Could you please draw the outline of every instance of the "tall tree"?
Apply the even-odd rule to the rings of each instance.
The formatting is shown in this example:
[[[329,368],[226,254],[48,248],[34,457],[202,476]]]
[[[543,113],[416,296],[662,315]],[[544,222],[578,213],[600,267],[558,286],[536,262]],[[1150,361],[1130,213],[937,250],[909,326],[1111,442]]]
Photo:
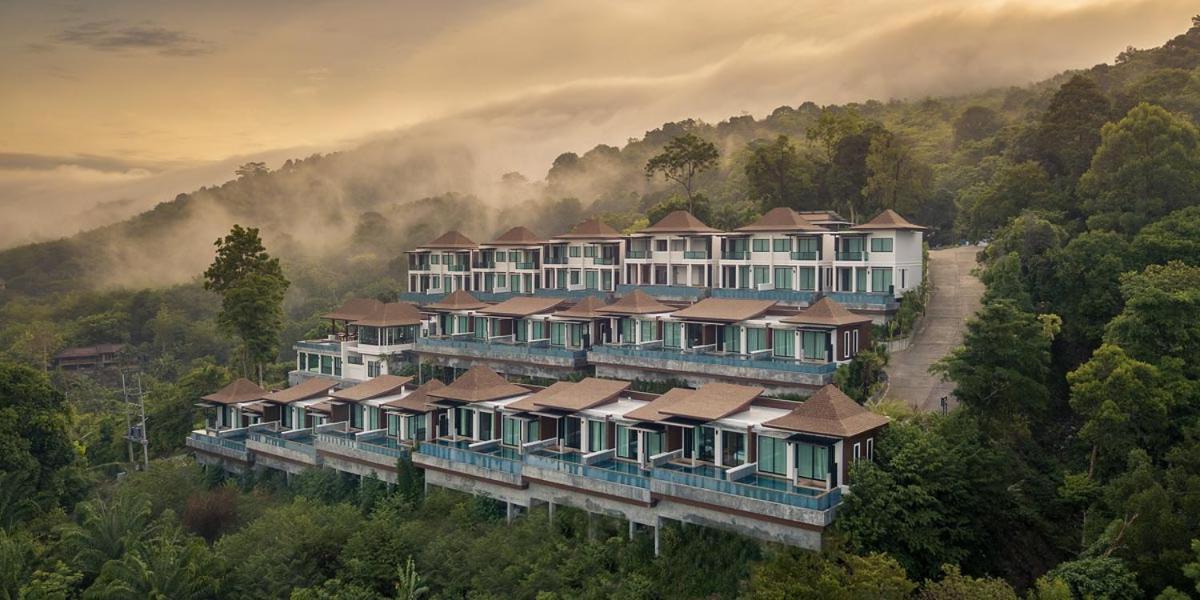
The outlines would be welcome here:
[[[953,123],[955,144],[960,145],[967,142],[982,140],[995,134],[1003,124],[1002,120],[995,110],[984,106],[973,105],[966,108]]]
[[[44,508],[50,508],[78,493],[77,455],[70,436],[72,412],[64,396],[52,387],[49,379],[45,374],[24,366],[0,362],[0,474],[24,475],[35,493],[31,499]]]
[[[719,154],[714,144],[689,132],[674,138],[666,145],[661,153],[649,159],[645,167],[645,172],[648,179],[660,173],[668,180],[675,182],[683,189],[688,202],[688,211],[692,209],[696,195],[694,188],[694,180],[697,175],[716,166]]]
[[[885,132],[873,137],[866,159],[868,174],[867,182],[863,192],[872,210],[890,209],[911,214],[928,197],[932,183],[932,172],[929,166],[917,158],[909,142],[891,132]],[[852,220],[859,215],[851,215]]]
[[[1110,229],[1133,235],[1145,225],[1174,211],[1195,203],[1197,190],[1200,186],[1200,130],[1184,118],[1176,117],[1160,107],[1143,103],[1134,108],[1118,122],[1105,125],[1102,131],[1102,141],[1093,158],[1090,167],[1080,180],[1079,189],[1085,211],[1089,214],[1088,227],[1094,229]]]
[[[263,245],[257,228],[243,228],[235,223],[229,235],[216,241],[217,252],[214,261],[205,272],[205,288],[222,294],[222,307],[218,317],[219,324],[228,332],[240,338],[242,342],[242,370],[245,375],[251,362],[257,365],[260,384],[262,379],[262,365],[275,357],[283,321],[282,302],[289,283],[284,275],[278,259],[270,256]]]
[[[1177,361],[1189,378],[1200,379],[1200,364],[1193,358],[1200,354],[1200,267],[1191,267],[1175,260],[1165,265],[1151,265],[1140,273],[1127,273],[1121,277],[1121,291],[1125,301],[1124,308],[1108,325],[1105,332],[1105,341],[1119,345],[1136,359],[1163,367],[1166,362]]]
[[[993,430],[1024,426],[1044,414],[1049,398],[1046,382],[1050,364],[1050,345],[1054,331],[1034,314],[1022,311],[1009,300],[1000,300],[984,306],[973,320],[968,322],[963,345],[935,364],[934,369],[955,383],[955,396]]]
[[[1017,163],[1001,161],[996,167],[987,181],[968,186],[960,191],[956,200],[958,208],[958,221],[955,226],[960,235],[970,240],[981,240],[993,235],[1013,218],[1027,209],[1053,211],[1061,207],[1060,195],[1040,165],[1032,161]]]
[[[1137,260],[1142,264],[1164,264],[1171,260],[1177,260],[1192,266],[1200,266],[1200,206],[1191,206],[1173,212],[1161,219],[1141,229],[1133,240],[1133,249]]]
[[[787,207],[802,210],[814,208],[819,199],[814,180],[814,168],[811,162],[802,156],[786,135],[780,135],[773,142],[752,144],[745,171],[751,194],[759,203],[763,211],[778,207]]]
[[[1034,134],[1034,153],[1045,168],[1053,177],[1064,177],[1073,182],[1088,168],[1093,152],[1100,142],[1100,130],[1109,117],[1110,103],[1098,86],[1092,79],[1083,75],[1075,75],[1055,93]]]

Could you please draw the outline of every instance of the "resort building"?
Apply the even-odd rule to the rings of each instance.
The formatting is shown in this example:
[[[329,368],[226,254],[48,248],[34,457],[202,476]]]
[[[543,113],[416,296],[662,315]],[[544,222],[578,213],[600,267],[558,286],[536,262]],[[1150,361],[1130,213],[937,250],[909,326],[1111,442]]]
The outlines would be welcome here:
[[[518,226],[511,229],[488,244],[481,244],[473,256],[471,264],[472,272],[472,284],[469,289],[492,293],[534,293],[541,287],[543,254],[546,242],[540,239],[527,228]]]
[[[720,242],[722,232],[705,224],[688,212],[680,210],[672,212],[650,226],[628,237],[626,255],[626,282],[631,285],[681,286],[706,288],[717,287],[715,273],[720,260],[714,253]]]
[[[66,348],[53,356],[53,366],[58,369],[67,370],[94,370],[122,365],[121,352],[125,349],[125,344],[101,344],[93,346]]]
[[[676,388],[659,395],[631,391],[629,382],[593,377],[541,387],[514,384],[488,369],[477,365],[446,386],[435,380],[415,388],[409,379],[387,376],[336,392],[306,381],[303,390],[270,393],[263,400],[312,414],[316,405],[330,404],[327,420],[293,417],[292,424],[260,423],[238,430],[196,430],[187,442],[201,462],[231,469],[274,468],[293,473],[316,465],[395,482],[398,458],[408,457],[425,472],[426,483],[490,497],[507,503],[510,514],[542,505],[569,506],[624,518],[632,524],[656,528],[666,519],[726,529],[761,539],[817,549],[848,487],[851,464],[873,458],[876,439],[888,418],[870,412],[830,385],[823,387],[802,403],[767,398],[762,387],[712,382],[694,389]],[[228,399],[254,396],[252,388],[239,383],[216,394]]]
[[[548,289],[574,291],[583,290],[614,291],[622,282],[622,258],[626,242],[620,233],[597,219],[593,218],[576,225],[571,231],[555,236],[546,244],[543,274],[544,287]]]
[[[473,241],[457,231],[449,231],[436,239],[408,252],[409,288],[410,292],[446,294],[456,290],[471,289],[473,281],[471,272],[472,256],[478,252],[479,246]]]
[[[330,320],[330,329],[333,333],[322,339],[298,341],[293,345],[296,352],[296,369],[289,374],[289,382],[294,385],[309,377],[323,377],[351,383],[364,381],[389,372],[408,360],[408,355],[418,338],[424,335],[425,317],[415,305],[405,302],[385,303],[374,299],[351,298],[340,307],[322,317]]]

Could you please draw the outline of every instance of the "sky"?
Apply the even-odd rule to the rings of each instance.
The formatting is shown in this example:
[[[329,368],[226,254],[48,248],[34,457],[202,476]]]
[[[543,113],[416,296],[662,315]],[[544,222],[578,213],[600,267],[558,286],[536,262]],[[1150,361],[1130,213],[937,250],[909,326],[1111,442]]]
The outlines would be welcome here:
[[[390,2],[291,0],[153,0],[0,0],[0,247],[67,234],[131,214],[194,188],[227,180],[238,162],[259,158],[275,168],[283,159],[355,146],[365,140],[405,132],[458,137],[480,150],[481,178],[515,170],[540,179],[554,156],[566,150],[582,152],[600,143],[617,145],[667,121],[693,117],[716,121],[738,114],[765,115],[778,105],[935,96],[1030,82],[1069,69],[1111,61],[1123,48],[1156,46],[1188,28],[1195,0],[1007,0],[859,0],[841,3],[813,0],[608,0],[600,2],[533,0]]]

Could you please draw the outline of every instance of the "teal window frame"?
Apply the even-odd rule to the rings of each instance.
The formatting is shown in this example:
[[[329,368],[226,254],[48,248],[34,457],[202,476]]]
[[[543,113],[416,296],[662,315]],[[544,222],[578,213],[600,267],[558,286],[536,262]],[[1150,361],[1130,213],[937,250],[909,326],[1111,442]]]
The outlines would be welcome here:
[[[759,435],[757,439],[757,467],[760,472],[783,476],[787,476],[787,460],[788,444],[785,440],[768,436]]]
[[[794,332],[790,330],[777,330],[773,336],[772,347],[772,355],[784,358],[795,358],[795,339]]]
[[[800,267],[798,270],[798,289],[802,291],[812,291],[816,290],[816,267]]]
[[[828,475],[829,469],[829,447],[799,442],[795,442],[795,459],[797,477],[813,480],[824,481]]]
[[[746,352],[749,353],[762,350],[767,349],[767,328],[748,327],[746,330],[747,339],[746,344]]]
[[[618,424],[616,427],[616,453],[617,457],[627,459],[637,459],[638,455],[638,435],[636,431],[626,426]]]
[[[588,419],[588,426],[589,430],[588,443],[589,448],[587,452],[597,452],[605,449],[607,427],[607,423],[603,421]]]
[[[752,240],[752,251],[757,253],[764,252],[768,252],[770,247],[768,239],[756,239],[758,238]]]
[[[813,360],[821,360],[825,359],[827,346],[827,333],[814,331],[805,331],[801,330],[801,345],[803,354],[803,358]]]
[[[677,349],[681,348],[681,331],[682,323],[670,322],[663,323],[663,346],[667,348],[672,348]]]
[[[775,253],[790,253],[792,249],[791,238],[777,238],[772,240],[772,248]]]
[[[871,270],[871,289],[875,292],[887,292],[894,283],[893,276],[893,271],[891,267],[876,267]]]
[[[504,416],[502,420],[502,442],[504,445],[518,447],[521,443],[521,430],[522,424],[520,419],[508,416]]]
[[[581,256],[581,250],[580,246],[576,245],[571,245],[569,248],[569,256],[572,258],[577,258]]]
[[[774,285],[776,289],[784,289],[789,290],[793,289],[793,270],[789,267],[776,267],[774,270]]]
[[[871,238],[870,243],[870,252],[893,252],[894,246],[894,238]]]

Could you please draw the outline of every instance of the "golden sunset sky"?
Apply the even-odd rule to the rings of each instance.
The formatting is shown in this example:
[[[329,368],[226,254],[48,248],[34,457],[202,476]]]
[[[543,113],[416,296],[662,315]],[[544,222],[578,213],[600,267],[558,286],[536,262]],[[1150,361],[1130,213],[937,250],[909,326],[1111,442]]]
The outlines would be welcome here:
[[[693,117],[714,121],[745,112],[760,117],[781,104],[827,103],[951,94],[1037,80],[1064,70],[1109,61],[1126,46],[1154,46],[1187,29],[1195,0],[1055,1],[906,0],[816,1],[555,1],[539,0],[392,2],[98,0],[85,2],[0,0],[0,214],[35,213],[20,235],[31,240],[70,232],[61,228],[96,202],[122,202],[137,210],[196,187],[228,180],[235,162],[257,156],[274,167],[286,157],[345,148],[380,133],[471,116],[471,133],[496,173],[514,169],[540,179],[554,156],[565,150],[583,151],[599,143],[619,144],[665,121]]]

